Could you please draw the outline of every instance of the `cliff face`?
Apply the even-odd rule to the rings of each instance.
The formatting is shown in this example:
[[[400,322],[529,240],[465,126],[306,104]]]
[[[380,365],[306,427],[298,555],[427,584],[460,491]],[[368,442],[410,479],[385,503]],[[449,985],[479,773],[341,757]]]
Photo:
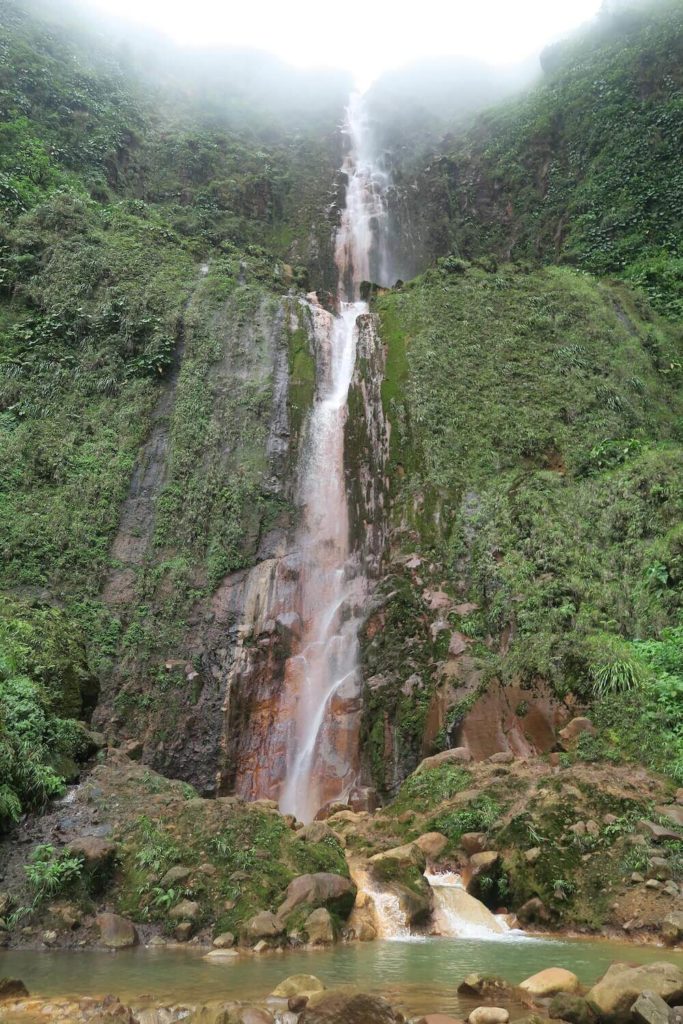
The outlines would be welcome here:
[[[297,470],[316,381],[315,337],[304,293],[315,288],[326,306],[336,285],[332,240],[345,198],[339,126],[348,83],[325,77],[315,90],[284,68],[268,67],[281,89],[272,104],[245,71],[197,106],[187,82],[199,71],[171,63],[168,77],[121,67],[104,44],[7,5],[0,70],[0,192],[2,377],[0,381],[3,679],[8,681],[0,737],[12,765],[11,795],[0,806],[2,824],[73,776],[84,745],[70,730],[101,695],[94,722],[116,739],[141,741],[144,761],[209,793],[253,792],[269,744],[277,780],[287,735],[278,700],[299,627],[289,601],[298,586]],[[362,780],[389,796],[423,756],[464,742],[481,758],[500,748],[522,753],[551,749],[558,723],[579,705],[605,717],[595,756],[639,756],[658,769],[680,770],[676,698],[652,687],[680,674],[680,332],[680,194],[680,6],[665,3],[602,20],[596,29],[545,55],[545,79],[528,95],[465,121],[440,110],[429,123],[393,122],[386,95],[376,94],[384,167],[388,176],[386,242],[398,277],[418,279],[375,297],[362,320],[344,437],[352,543],[371,580],[364,625],[362,707],[338,706],[340,724],[360,721]],[[22,749],[12,726],[25,674],[44,713],[34,738],[40,787],[21,779]],[[638,723],[657,721],[662,750],[637,750]],[[31,660],[21,638],[38,630],[50,655]],[[631,728],[617,704],[629,680]],[[222,89],[234,98],[229,115],[221,112]]]

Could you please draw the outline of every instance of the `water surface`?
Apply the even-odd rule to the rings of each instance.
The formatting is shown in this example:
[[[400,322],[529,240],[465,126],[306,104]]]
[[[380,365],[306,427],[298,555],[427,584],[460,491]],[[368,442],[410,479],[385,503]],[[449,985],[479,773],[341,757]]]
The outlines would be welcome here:
[[[314,973],[329,987],[349,984],[382,995],[409,1015],[441,1010],[463,1017],[473,1005],[456,994],[458,984],[469,972],[497,973],[515,984],[544,967],[561,966],[572,970],[587,984],[594,982],[615,959],[639,963],[667,960],[683,967],[683,953],[650,946],[638,946],[609,941],[521,939],[517,941],[490,941],[467,939],[430,939],[420,942],[385,941],[336,947],[330,950],[244,955],[218,963],[203,961],[201,949],[137,949],[112,953],[100,951],[7,951],[0,953],[0,976],[20,977],[33,995],[46,997],[115,994],[129,1002],[202,1002],[217,998],[262,1001],[283,978],[294,973]]]

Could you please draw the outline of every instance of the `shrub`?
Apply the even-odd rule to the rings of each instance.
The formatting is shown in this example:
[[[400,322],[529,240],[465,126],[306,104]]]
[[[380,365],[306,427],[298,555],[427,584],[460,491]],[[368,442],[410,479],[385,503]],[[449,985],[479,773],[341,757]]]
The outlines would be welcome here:
[[[637,689],[641,687],[646,677],[646,667],[631,644],[617,637],[602,634],[588,639],[590,653],[589,672],[592,694],[597,698]]]
[[[45,899],[60,895],[81,877],[84,862],[80,856],[73,856],[65,852],[58,852],[51,844],[44,844],[36,847],[32,853],[25,868],[28,883],[34,894],[36,904]]]

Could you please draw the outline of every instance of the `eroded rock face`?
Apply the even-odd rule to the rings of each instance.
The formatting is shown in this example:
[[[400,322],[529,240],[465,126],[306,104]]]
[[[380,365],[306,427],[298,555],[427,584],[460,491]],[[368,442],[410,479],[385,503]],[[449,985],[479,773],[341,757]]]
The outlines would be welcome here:
[[[632,1005],[644,991],[651,992],[660,997],[671,1006],[683,999],[683,970],[670,963],[663,961],[635,967],[619,963],[612,964],[606,973],[589,991],[586,996],[587,1001],[600,1017],[612,1022],[629,1021]]]

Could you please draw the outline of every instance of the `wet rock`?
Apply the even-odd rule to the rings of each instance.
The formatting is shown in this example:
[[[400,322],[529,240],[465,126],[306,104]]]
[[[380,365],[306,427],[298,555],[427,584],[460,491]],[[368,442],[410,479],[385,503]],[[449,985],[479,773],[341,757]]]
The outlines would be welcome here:
[[[538,897],[532,897],[517,909],[516,913],[519,920],[522,924],[537,923],[547,923],[550,919],[550,914],[542,900]]]
[[[274,1017],[267,1011],[261,1008],[247,1007],[239,1011],[236,1018],[239,1024],[274,1024]]]
[[[521,982],[519,987],[534,997],[541,998],[551,997],[560,993],[576,993],[580,986],[579,979],[574,973],[562,968],[548,968],[533,975]]]
[[[288,1000],[288,1010],[292,1013],[297,1014],[301,1013],[308,1003],[310,998],[306,995],[303,994],[299,995],[293,995]]]
[[[675,911],[668,914],[665,918],[662,925],[662,936],[667,945],[675,945],[683,941],[683,912]]]
[[[404,1018],[392,1009],[389,1003],[378,997],[363,994],[355,995],[331,993],[316,1001],[315,1006],[307,1005],[299,1019],[299,1024],[402,1024]]]
[[[234,958],[239,956],[239,952],[233,948],[219,948],[212,950],[203,956],[203,959],[215,963],[226,962]]]
[[[509,1011],[505,1008],[490,1006],[481,1006],[473,1010],[469,1015],[468,1020],[469,1024],[507,1024],[510,1018]]]
[[[309,996],[317,992],[324,992],[325,986],[321,980],[315,976],[307,974],[298,974],[287,977],[272,991],[271,995],[278,998],[286,998],[304,995]]]
[[[683,971],[671,963],[663,962],[657,962],[635,967],[620,963],[612,964],[604,976],[588,992],[586,998],[591,1007],[605,1020],[619,1022],[628,1021],[632,1005],[641,993],[647,991],[659,996],[668,1003],[678,1002],[683,996]]]
[[[112,913],[105,912],[97,915],[96,922],[100,932],[100,939],[103,945],[113,949],[125,948],[136,945],[139,940],[136,929],[132,922],[127,919]]]
[[[262,911],[251,918],[244,927],[243,934],[244,940],[249,943],[258,943],[260,940],[274,938],[280,935],[284,932],[284,925],[281,919],[274,914],[268,911]]]
[[[509,997],[512,993],[512,988],[507,981],[497,976],[472,973],[467,976],[458,987],[457,993],[471,997],[480,998],[499,998],[504,995]]]
[[[167,888],[175,884],[185,882],[191,875],[193,869],[180,865],[175,865],[169,869],[163,876],[160,882],[161,887]]]
[[[585,998],[575,994],[563,992],[557,994],[552,1000],[548,1008],[549,1018],[566,1021],[570,1024],[594,1024],[596,1018],[594,1013],[588,1004]]]
[[[183,899],[169,911],[168,916],[171,920],[178,921],[185,921],[194,922],[197,918],[200,912],[200,906],[198,902]]]
[[[0,979],[0,1001],[28,997],[29,993],[22,980],[5,977]]]
[[[328,945],[334,942],[334,931],[333,922],[330,914],[326,908],[318,908],[311,913],[306,919],[304,923],[304,929],[308,935],[308,940],[311,945]]]
[[[448,843],[447,837],[438,832],[432,832],[421,835],[415,842],[428,859],[434,859],[440,856]]]
[[[265,939],[260,939],[255,945],[252,950],[255,953],[261,953],[266,951],[271,948],[269,944]]]
[[[640,1024],[669,1024],[671,1011],[667,1003],[658,995],[651,991],[645,991],[640,995],[631,1008],[631,1017]]]
[[[214,938],[212,944],[215,949],[229,949],[234,945],[235,937],[232,932],[224,932]]]
[[[352,907],[356,891],[356,886],[350,879],[331,873],[317,873],[299,876],[292,881],[288,886],[285,900],[278,910],[278,916],[283,919],[299,905],[305,903],[315,906],[320,905],[327,905],[337,909],[340,913],[348,914]]]
[[[454,763],[467,763],[472,760],[472,756],[467,747],[458,747],[446,750],[422,760],[416,769],[414,774],[437,767],[443,764]]]

